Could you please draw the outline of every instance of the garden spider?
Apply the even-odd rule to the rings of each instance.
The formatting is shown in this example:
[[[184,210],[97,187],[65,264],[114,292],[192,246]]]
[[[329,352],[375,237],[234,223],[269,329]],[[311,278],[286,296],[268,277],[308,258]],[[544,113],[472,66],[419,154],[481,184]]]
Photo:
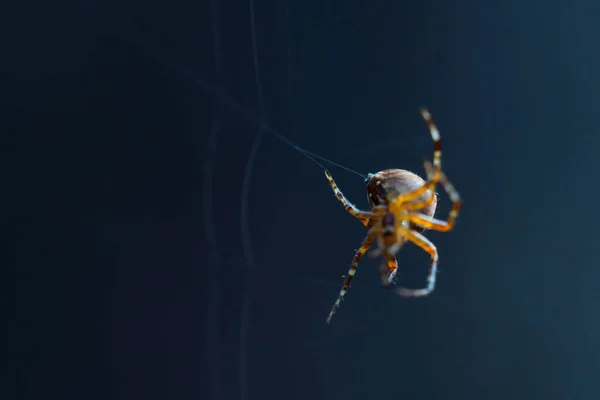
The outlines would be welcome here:
[[[399,169],[389,169],[368,175],[366,188],[371,211],[361,211],[348,201],[337,186],[329,171],[325,170],[325,174],[333,191],[348,213],[358,219],[369,230],[361,246],[356,252],[346,279],[335,303],[327,319],[328,324],[337,310],[356,272],[359,261],[377,239],[378,247],[372,254],[383,256],[380,267],[381,276],[384,287],[390,287],[394,280],[398,267],[395,255],[406,242],[410,241],[428,253],[431,258],[431,267],[427,280],[427,287],[420,289],[397,288],[397,294],[407,297],[416,297],[428,295],[434,289],[437,270],[438,256],[436,246],[421,233],[426,229],[444,232],[451,230],[461,207],[461,197],[441,169],[441,142],[439,133],[427,109],[422,108],[421,113],[428,126],[434,144],[433,163],[425,162],[427,181],[408,171]],[[441,184],[453,203],[446,221],[433,218],[437,203],[435,191],[437,182]]]

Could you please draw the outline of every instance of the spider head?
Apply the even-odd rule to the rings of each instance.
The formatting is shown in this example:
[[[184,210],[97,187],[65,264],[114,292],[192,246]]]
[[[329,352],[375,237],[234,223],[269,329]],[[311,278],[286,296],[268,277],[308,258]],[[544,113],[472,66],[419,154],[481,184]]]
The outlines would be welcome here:
[[[424,185],[425,181],[417,175],[406,170],[398,169],[387,169],[373,174],[369,174],[366,181],[366,187],[369,203],[371,208],[375,206],[387,205],[390,199],[393,199],[399,195],[405,194]],[[433,216],[437,203],[437,198],[433,203],[419,212],[429,216]],[[426,193],[418,199],[424,201],[429,197],[429,193]]]

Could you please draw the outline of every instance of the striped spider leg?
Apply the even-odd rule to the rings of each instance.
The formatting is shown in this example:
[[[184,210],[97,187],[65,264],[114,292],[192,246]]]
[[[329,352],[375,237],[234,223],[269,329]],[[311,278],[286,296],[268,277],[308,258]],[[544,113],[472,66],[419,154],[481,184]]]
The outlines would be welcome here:
[[[431,258],[431,265],[426,287],[421,289],[416,289],[398,288],[397,293],[402,296],[407,297],[416,297],[428,295],[434,290],[437,271],[438,255],[435,245],[426,238],[420,233],[413,230],[407,230],[402,227],[404,221],[408,221],[413,224],[422,228],[443,232],[451,230],[459,213],[462,203],[459,193],[441,169],[441,145],[439,150],[440,159],[438,165],[436,166],[435,152],[433,164],[427,160],[424,165],[429,182],[439,182],[446,192],[452,202],[452,207],[446,221],[436,219],[431,216],[416,212],[414,203],[410,204],[403,203],[407,198],[410,199],[411,195],[401,196],[390,204],[390,210],[399,221],[398,235],[403,237],[417,245],[429,254]],[[432,121],[427,124],[432,128],[437,130]]]
[[[363,256],[367,251],[376,238],[376,233],[374,229],[370,229],[360,248],[356,252],[353,259],[350,269],[346,277],[342,288],[327,318],[326,323],[329,324],[332,318],[338,309],[345,294],[349,290],[350,284],[353,279],[357,269],[359,262]]]
[[[346,198],[338,187],[329,171],[328,170],[324,170],[327,179],[336,197],[340,202],[348,213],[356,218],[366,227],[369,225],[369,222],[372,217],[372,213],[370,212],[360,210],[349,201]]]
[[[350,284],[353,279],[358,267],[359,262],[375,240],[378,234],[376,227],[377,222],[381,217],[384,207],[372,207],[371,211],[363,211],[354,206],[343,194],[335,182],[329,171],[325,170],[326,177],[336,197],[340,202],[348,213],[358,219],[365,226],[369,228],[367,235],[360,247],[356,252],[353,261],[346,277],[344,283],[327,319],[328,324],[340,305],[345,293],[349,290]],[[393,280],[397,267],[397,262],[395,257],[390,257],[387,263],[386,268],[381,270],[382,278],[384,282],[384,286],[388,286]]]

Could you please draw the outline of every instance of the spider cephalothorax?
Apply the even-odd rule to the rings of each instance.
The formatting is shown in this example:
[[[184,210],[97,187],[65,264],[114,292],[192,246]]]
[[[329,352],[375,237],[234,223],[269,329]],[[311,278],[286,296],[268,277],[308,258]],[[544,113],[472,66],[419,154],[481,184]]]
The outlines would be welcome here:
[[[362,245],[356,252],[352,264],[339,295],[328,317],[328,323],[339,307],[343,297],[348,289],[357,269],[358,263],[376,240],[379,246],[373,254],[383,256],[380,270],[383,286],[388,288],[394,281],[394,277],[398,267],[395,255],[406,242],[410,241],[431,255],[431,267],[426,288],[419,289],[397,288],[398,295],[415,297],[427,295],[434,290],[438,256],[436,246],[421,233],[426,229],[441,231],[449,231],[453,226],[461,206],[461,201],[458,193],[441,169],[441,143],[439,133],[427,109],[422,109],[421,113],[427,124],[434,144],[433,163],[425,162],[427,181],[408,171],[399,169],[390,169],[367,175],[366,186],[370,208],[369,212],[360,210],[347,200],[337,186],[330,173],[326,169],[325,174],[336,196],[348,213],[357,218],[368,230]],[[433,218],[437,203],[435,189],[438,182],[442,185],[453,203],[451,210],[446,221]]]

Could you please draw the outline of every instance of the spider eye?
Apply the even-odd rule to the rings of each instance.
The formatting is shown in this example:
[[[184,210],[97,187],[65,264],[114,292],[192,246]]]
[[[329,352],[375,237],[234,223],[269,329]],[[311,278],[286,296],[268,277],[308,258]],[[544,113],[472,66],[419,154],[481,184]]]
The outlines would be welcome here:
[[[377,183],[376,187],[376,191],[377,195],[381,200],[386,199],[387,195],[387,190],[380,184],[382,183]]]
[[[378,183],[377,181],[369,192],[369,197],[372,203],[376,206],[383,204],[385,204],[387,197],[387,191],[383,186],[379,180]]]
[[[374,205],[380,205],[381,203],[381,198],[375,193],[371,193],[370,197]]]

